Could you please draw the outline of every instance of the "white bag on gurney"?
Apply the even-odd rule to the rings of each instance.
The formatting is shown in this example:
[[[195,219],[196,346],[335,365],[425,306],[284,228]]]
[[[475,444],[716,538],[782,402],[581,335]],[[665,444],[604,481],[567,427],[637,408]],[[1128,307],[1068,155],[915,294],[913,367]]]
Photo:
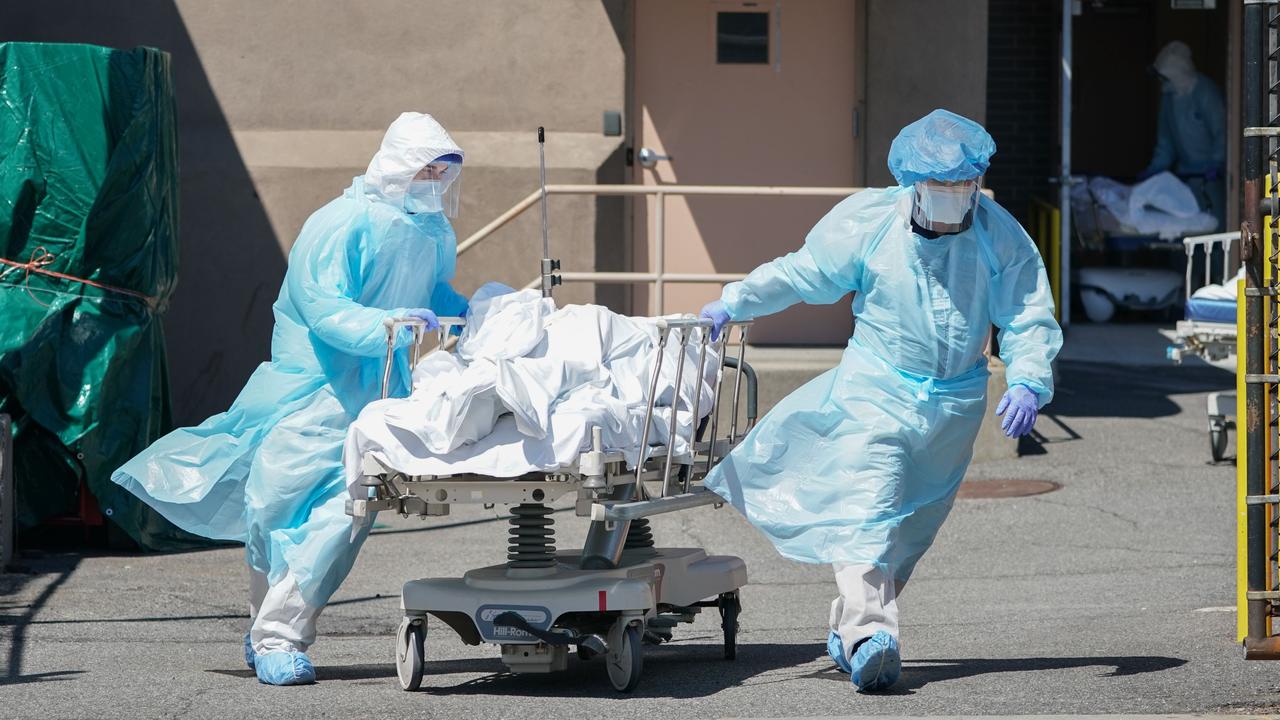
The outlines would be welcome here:
[[[652,320],[619,315],[597,305],[573,305],[558,309],[534,290],[473,299],[466,328],[454,353],[437,351],[422,359],[415,371],[415,390],[409,398],[380,400],[367,406],[349,430],[344,457],[349,487],[357,494],[362,460],[368,453],[384,465],[412,475],[479,475],[502,478],[570,466],[590,445],[592,427],[601,428],[606,449],[624,451],[633,466],[637,459],[659,333]],[[677,459],[688,457],[695,392],[700,392],[700,416],[711,412],[718,359],[709,345],[703,378],[696,378],[701,344],[696,332],[685,351],[674,454]],[[667,443],[680,345],[668,342],[649,437],[651,446]]]
[[[1166,240],[1175,240],[1189,234],[1213,231],[1218,225],[1214,216],[1201,210],[1191,189],[1173,173],[1163,172],[1135,185],[1127,185],[1106,177],[1092,177],[1087,182],[1074,185],[1072,189],[1073,216],[1083,229],[1088,228],[1114,235],[1154,235]]]

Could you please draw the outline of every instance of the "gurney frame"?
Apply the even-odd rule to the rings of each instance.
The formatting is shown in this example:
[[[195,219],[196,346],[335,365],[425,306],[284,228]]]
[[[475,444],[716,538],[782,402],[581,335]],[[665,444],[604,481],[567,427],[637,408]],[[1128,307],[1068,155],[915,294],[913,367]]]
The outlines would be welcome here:
[[[498,478],[471,474],[420,476],[399,471],[367,453],[362,460],[361,496],[348,501],[347,513],[367,524],[379,510],[426,517],[447,515],[452,504],[513,505],[507,563],[468,571],[463,577],[409,580],[402,590],[403,619],[396,635],[396,667],[403,690],[418,690],[423,680],[428,615],[451,627],[466,644],[499,644],[503,661],[512,672],[540,673],[566,669],[571,646],[581,661],[604,655],[610,684],[623,693],[635,688],[641,675],[643,645],[670,641],[675,625],[692,622],[703,608],[714,607],[720,612],[726,660],[736,657],[740,589],[748,580],[744,561],[733,556],[709,556],[699,548],[655,548],[648,517],[724,502],[701,484],[709,471],[737,445],[757,420],[757,377],[744,358],[750,322],[729,323],[717,341],[710,340],[711,321],[689,318],[653,318],[660,335],[648,388],[640,448],[649,448],[645,459],[629,468],[624,453],[604,448],[599,428],[590,428],[591,447],[569,465],[516,478]],[[701,421],[701,383],[688,410],[694,420],[686,439],[690,454],[677,458],[675,444],[649,445],[666,348],[672,341],[680,346],[674,386],[680,389],[690,344],[696,344],[698,378],[705,378],[711,342],[716,342],[718,362],[710,413]],[[556,551],[549,504],[575,494],[574,513],[591,521],[582,550]],[[382,395],[388,397],[399,333],[412,332],[411,368],[416,366],[426,323],[413,317],[386,321],[388,345]],[[437,339],[444,348],[453,329],[465,326],[463,318],[442,318]],[[726,368],[734,370],[731,403],[723,403]],[[671,408],[666,437],[676,438],[678,407]],[[737,357],[728,357],[730,334],[737,334]]]
[[[1208,362],[1225,360],[1236,356],[1237,340],[1237,324],[1188,319],[1177,322],[1167,356],[1177,365],[1187,356],[1198,357]],[[1239,231],[1187,237],[1183,241],[1187,262],[1185,281],[1185,300],[1189,303],[1195,290],[1210,284],[1215,250],[1221,249],[1222,265],[1222,283],[1234,282],[1235,273],[1230,261],[1233,247],[1239,240]],[[1229,431],[1236,427],[1236,392],[1210,392],[1207,398],[1207,419],[1211,457],[1215,463],[1225,460],[1229,439]],[[1202,253],[1204,260],[1203,283],[1193,270],[1195,258]]]

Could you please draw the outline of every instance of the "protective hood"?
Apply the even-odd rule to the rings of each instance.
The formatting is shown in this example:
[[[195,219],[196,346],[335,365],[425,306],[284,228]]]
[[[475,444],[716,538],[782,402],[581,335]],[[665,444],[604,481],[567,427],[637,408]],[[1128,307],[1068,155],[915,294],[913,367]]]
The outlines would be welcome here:
[[[1159,52],[1153,66],[1157,73],[1167,80],[1174,91],[1181,95],[1188,93],[1193,89],[1197,78],[1197,74],[1192,58],[1190,48],[1184,43],[1180,41],[1173,41],[1168,44]]]
[[[380,148],[371,161],[365,174],[364,186],[367,194],[397,207],[403,207],[405,194],[411,180],[424,166],[446,155],[464,156],[463,152],[440,124],[429,115],[415,112],[404,112],[388,128]]]

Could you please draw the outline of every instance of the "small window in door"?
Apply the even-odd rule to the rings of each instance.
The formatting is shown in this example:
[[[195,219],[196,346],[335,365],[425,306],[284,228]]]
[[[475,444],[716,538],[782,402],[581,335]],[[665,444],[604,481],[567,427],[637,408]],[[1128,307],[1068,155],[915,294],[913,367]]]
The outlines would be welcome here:
[[[769,12],[735,12],[716,12],[716,56],[718,64],[769,64]]]

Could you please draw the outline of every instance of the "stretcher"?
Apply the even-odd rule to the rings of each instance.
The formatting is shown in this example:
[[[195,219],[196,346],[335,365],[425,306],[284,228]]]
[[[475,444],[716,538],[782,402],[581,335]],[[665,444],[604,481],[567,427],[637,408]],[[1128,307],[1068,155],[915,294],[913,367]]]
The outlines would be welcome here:
[[[1118,310],[1145,312],[1162,312],[1174,307],[1181,299],[1181,281],[1175,271],[1143,267],[1128,267],[1124,259],[1136,253],[1154,252],[1161,253],[1177,249],[1176,241],[1162,239],[1156,234],[1145,234],[1125,226],[1110,213],[1085,184],[1085,191],[1075,193],[1072,199],[1073,229],[1081,248],[1103,254],[1107,266],[1077,268],[1074,282],[1086,315],[1091,322],[1100,323],[1110,322]]]
[[[1239,238],[1239,231],[1184,238],[1183,243],[1187,257],[1185,280],[1185,319],[1176,323],[1168,356],[1177,365],[1187,356],[1198,357],[1208,362],[1217,362],[1235,359],[1237,344],[1237,296],[1228,285],[1236,282],[1230,260],[1233,247]],[[1236,392],[1211,392],[1207,399],[1207,419],[1212,459],[1216,462],[1225,459],[1229,438],[1228,434],[1236,425]],[[1221,283],[1211,286],[1213,260],[1216,255],[1222,258]],[[1198,257],[1203,257],[1202,274],[1193,271]],[[1204,293],[1203,289],[1223,288],[1226,292]]]
[[[603,659],[609,681],[620,692],[633,691],[641,676],[644,645],[669,641],[676,625],[692,622],[706,608],[719,612],[725,659],[735,659],[741,588],[748,582],[745,562],[734,556],[710,556],[700,548],[657,548],[648,517],[722,503],[721,498],[702,486],[702,480],[756,422],[757,380],[744,356],[750,323],[730,323],[717,342],[709,340],[710,320],[654,318],[659,332],[640,443],[642,461],[629,470],[624,453],[602,447],[600,428],[590,428],[591,446],[574,462],[552,471],[505,478],[467,474],[419,476],[386,466],[369,452],[361,460],[361,486],[368,495],[348,500],[347,514],[368,523],[376,512],[389,511],[422,518],[446,515],[454,504],[511,505],[507,563],[471,570],[459,578],[426,578],[407,581],[402,588],[402,618],[395,637],[395,661],[401,688],[416,691],[423,682],[428,618],[433,618],[471,645],[496,644],[502,661],[512,673],[544,673],[567,669],[571,648],[579,660]],[[698,355],[698,378],[706,377],[708,358],[718,362],[710,413],[703,413],[701,392],[694,392],[688,455],[676,457],[673,443],[654,445],[649,440],[665,349],[670,342]],[[555,547],[551,504],[572,495],[574,514],[590,523],[584,547],[565,551]],[[414,334],[412,365],[425,330],[422,320],[407,318],[386,321],[388,345],[382,395],[388,396],[396,337],[407,325]],[[442,318],[439,339],[443,347],[451,330],[465,324],[461,318]],[[721,403],[728,388],[725,369],[732,370],[732,403]],[[672,408],[668,437],[677,437],[677,408]],[[736,357],[727,357],[731,333],[738,338]],[[675,367],[678,388],[686,362]]]

